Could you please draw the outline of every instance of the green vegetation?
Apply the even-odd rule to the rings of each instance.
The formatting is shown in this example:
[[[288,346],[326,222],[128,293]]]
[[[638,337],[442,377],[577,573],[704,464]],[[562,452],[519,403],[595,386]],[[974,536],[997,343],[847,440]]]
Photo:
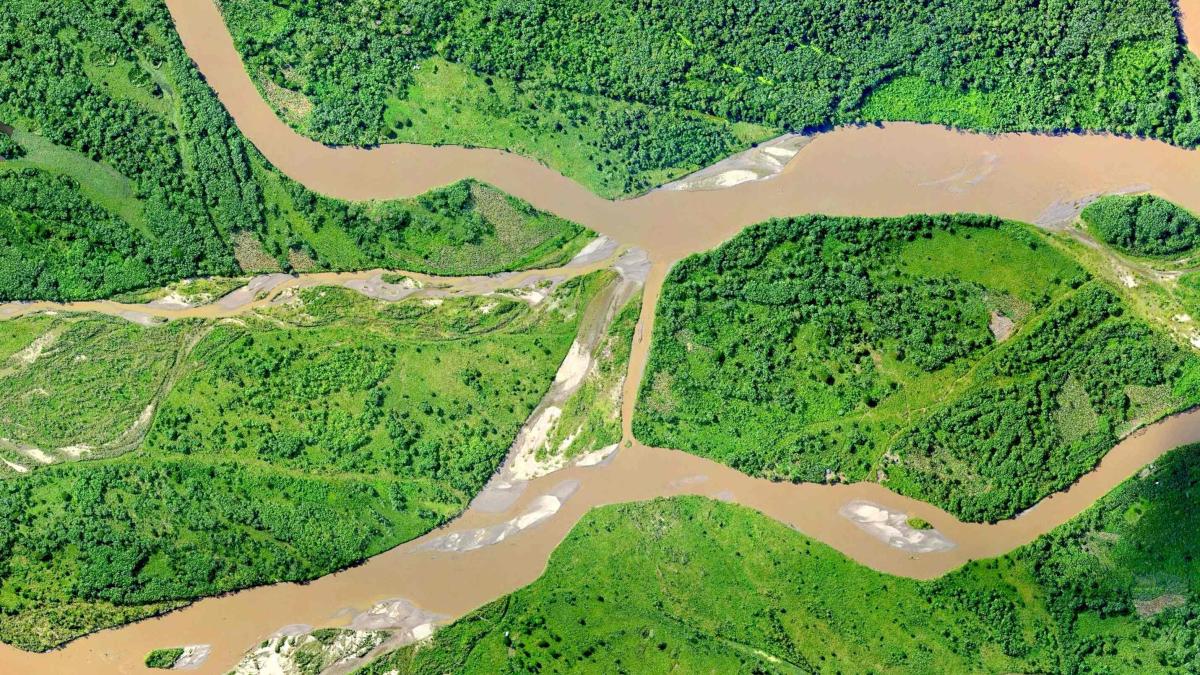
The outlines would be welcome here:
[[[1145,194],[1133,196],[1111,195],[1102,197],[1085,208],[1081,214],[1082,219],[1101,240],[1130,254],[1142,256],[1167,256],[1188,253],[1200,245],[1200,222],[1194,214],[1171,202],[1152,195]]]
[[[24,149],[12,139],[10,134],[0,129],[0,160],[12,160],[19,159],[25,155]]]
[[[267,99],[288,122],[307,135],[333,144],[394,142],[449,143],[505,148],[537,158],[603,195],[640,191],[712,161],[778,130],[802,130],[874,120],[916,120],[984,130],[1095,130],[1150,136],[1192,147],[1200,136],[1200,67],[1181,41],[1173,4],[1164,0],[1094,0],[1029,8],[1011,0],[976,3],[731,1],[716,3],[694,0],[656,4],[575,0],[517,4],[493,0],[461,0],[451,3],[386,5],[367,0],[312,5],[302,0],[221,0],[221,7],[246,66]]]
[[[879,574],[753,510],[691,496],[604,507],[585,516],[553,555],[540,580],[439,630],[430,643],[400,649],[375,661],[362,673],[649,672],[793,673],[823,671],[901,673],[994,672],[1191,672],[1200,658],[1195,626],[1200,617],[1200,540],[1178,534],[1200,528],[1200,447],[1175,450],[1147,478],[1130,480],[1076,519],[1005,557],[974,562],[937,580],[925,582]]]
[[[305,288],[290,302],[229,322],[217,322],[189,355],[139,450],[111,459],[43,467],[0,483],[0,639],[25,649],[47,649],[91,631],[168,610],[196,598],[264,583],[311,579],[352,564],[429,531],[461,511],[496,469],[523,423],[550,384],[571,343],[582,309],[614,276],[603,272],[563,283],[552,299],[535,306],[505,298],[452,297],[436,303],[417,298],[385,304],[339,288]]]
[[[432,191],[414,199],[383,202],[350,203],[316,195],[294,182],[283,178],[267,183],[268,226],[263,238],[270,253],[278,256],[290,251],[302,251],[318,263],[340,269],[358,269],[381,263],[414,271],[443,275],[486,274],[509,270],[564,265],[595,235],[578,225],[541,211],[488,185],[468,180]]]
[[[5,400],[0,419],[0,457],[29,465],[30,455],[4,445],[32,446],[41,461],[71,460],[86,452],[89,458],[128,449],[141,437],[134,433],[145,410],[152,406],[188,347],[203,333],[194,322],[181,322],[146,328],[121,319],[93,316],[68,315],[60,317],[35,316],[3,322],[3,329],[21,337],[0,353],[0,400]],[[117,443],[124,436],[132,436],[124,443]]]
[[[0,18],[0,212],[0,300],[75,300],[109,297],[193,277],[277,270],[350,269],[407,265],[436,273],[486,273],[548,263],[569,257],[588,237],[581,229],[479,184],[460,184],[410,201],[353,205],[318,196],[282,177],[242,136],[183,50],[162,0],[135,2],[46,3],[35,0],[14,0]]]
[[[899,492],[939,505],[967,520],[992,520],[1009,517],[1088,472],[1121,435],[1170,411],[1200,402],[1200,360],[1132,316],[1116,294],[1024,226],[979,216],[922,216],[869,220],[812,216],[756,225],[716,250],[683,260],[670,273],[658,307],[652,348],[633,426],[639,438],[648,444],[682,449],[721,461],[751,475],[794,481],[879,479]]]
[[[167,649],[156,649],[148,653],[145,659],[145,664],[148,668],[163,669],[171,669],[183,654],[184,650],[181,648],[169,648]]]
[[[919,517],[911,517],[907,519],[908,526],[918,530],[926,530],[934,528],[931,523],[924,519]]]

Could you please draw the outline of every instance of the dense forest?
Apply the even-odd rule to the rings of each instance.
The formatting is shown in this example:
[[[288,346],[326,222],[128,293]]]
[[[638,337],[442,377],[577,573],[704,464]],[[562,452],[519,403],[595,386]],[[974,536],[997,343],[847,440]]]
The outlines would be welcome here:
[[[633,426],[643,442],[706,455],[753,475],[788,481],[880,480],[893,489],[940,506],[967,520],[993,520],[1009,517],[1086,474],[1121,435],[1164,414],[1200,400],[1200,360],[1129,314],[1119,297],[1026,227],[982,216],[915,216],[875,220],[810,216],[755,225],[717,249],[680,261],[669,275],[658,306],[652,347]]]
[[[1130,196],[1122,195],[1104,196],[1084,208],[1080,216],[1102,241],[1129,253],[1142,256],[1167,256],[1188,253],[1200,245],[1200,220],[1188,210],[1162,198],[1147,194]]]
[[[605,272],[564,282],[537,308],[517,299],[458,297],[434,305],[418,299],[386,304],[337,288],[305,288],[292,302],[213,327],[190,354],[181,374],[163,400],[143,443],[135,452],[95,461],[40,465],[36,449],[0,457],[0,639],[25,649],[45,650],[86,633],[171,609],[194,599],[259,584],[320,577],[420,535],[459,513],[495,471],[521,426],[548,387],[574,339],[579,314],[613,275]],[[117,391],[145,377],[136,365],[138,342],[130,342],[126,360],[107,359],[109,371],[85,370]],[[22,390],[9,389],[19,399],[41,390],[52,403],[63,389],[60,375],[35,369],[33,365],[17,366]],[[20,458],[22,471],[9,470]]]
[[[915,120],[983,130],[1104,131],[1149,136],[1188,146],[1200,141],[1200,69],[1181,41],[1173,4],[1167,0],[1079,0],[1031,3],[1018,0],[938,3],[708,0],[674,2],[559,0],[519,3],[491,0],[385,5],[369,0],[314,4],[300,0],[221,0],[221,7],[250,73],[279,112],[303,132],[330,143],[449,142],[508,148],[537,157],[604,194],[644,190],[665,178],[713,161],[761,132],[739,131],[739,123],[785,131],[878,120]]]
[[[861,672],[932,673],[999,672],[1089,673],[1108,672],[1193,673],[1200,658],[1196,627],[1200,619],[1200,539],[1178,535],[1200,527],[1200,449],[1194,446],[1171,452],[1145,476],[1129,480],[1076,519],[1004,557],[974,562],[935,581],[918,581],[877,573],[751,509],[693,497],[603,507],[586,515],[552,556],[540,580],[437,631],[431,642],[399,649],[359,671],[361,675],[522,672],[710,672],[733,673]]]
[[[247,143],[181,47],[164,4],[101,0],[89,3],[52,3],[18,0],[0,8],[0,202],[0,300],[76,300],[102,297],[194,276],[277,270],[338,269],[409,265],[428,272],[485,273],[561,260],[587,238],[579,227],[535,210],[486,186],[466,183],[418,200],[356,205],[320,197],[282,177]]]

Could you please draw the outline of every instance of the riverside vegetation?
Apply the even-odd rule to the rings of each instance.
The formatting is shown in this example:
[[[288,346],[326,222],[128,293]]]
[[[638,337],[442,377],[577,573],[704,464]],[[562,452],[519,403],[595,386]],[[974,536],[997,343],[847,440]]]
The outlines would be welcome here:
[[[44,650],[88,632],[169,610],[196,598],[271,582],[311,579],[350,565],[426,532],[460,512],[497,468],[521,426],[549,385],[574,338],[580,311],[614,275],[607,271],[567,281],[537,307],[509,297],[450,297],[439,303],[413,298],[397,303],[375,302],[346,289],[316,287],[299,291],[292,301],[214,325],[188,356],[139,450],[109,459],[34,467],[0,481],[0,639],[25,649]],[[111,345],[125,355],[78,366],[108,386],[132,388],[148,376],[132,361],[162,358],[138,349],[187,329],[173,325],[143,329],[158,336]],[[0,374],[0,384],[22,396],[44,391],[43,409],[70,403],[75,377],[37,366],[37,360]],[[51,327],[44,316],[5,322],[24,337],[0,342],[11,355]],[[101,438],[119,424],[95,414],[73,421]]]
[[[1189,211],[1167,200],[1151,195],[1108,195],[1087,206],[1080,215],[1083,220],[1101,240],[1122,251],[1133,255],[1156,257],[1187,254],[1200,245],[1200,221]]]
[[[1013,1],[924,3],[851,1],[838,3],[734,0],[661,3],[560,0],[519,4],[490,0],[383,6],[373,0],[314,4],[296,0],[220,0],[220,6],[249,72],[273,107],[297,129],[323,142],[367,144],[384,142],[451,143],[505,148],[537,158],[605,196],[642,191],[773,133],[876,120],[914,120],[989,131],[1083,129],[1149,136],[1192,147],[1200,137],[1198,64],[1181,40],[1173,3],[1166,0],[1087,1],[1029,6]]]
[[[197,276],[274,270],[349,269],[388,266],[445,274],[485,273],[552,263],[568,257],[590,236],[577,226],[538,211],[487,186],[467,181],[412,200],[357,205],[321,197],[283,177],[245,140],[183,50],[162,2],[49,3],[15,0],[0,13],[0,157],[0,300],[73,300],[99,298]]]
[[[668,276],[657,309],[653,343],[634,421],[636,435],[647,444],[682,449],[721,461],[751,475],[794,481],[879,479],[901,493],[939,505],[965,520],[986,521],[1009,517],[1086,474],[1122,435],[1167,413],[1200,402],[1200,360],[1133,315],[1114,289],[1095,279],[1028,227],[987,217],[962,215],[867,219],[812,216],[757,224],[715,250],[680,261]]]
[[[540,580],[439,630],[429,642],[391,652],[360,671],[361,675],[520,672],[682,672],[777,673],[826,671],[902,673],[983,672],[1191,672],[1200,658],[1196,627],[1200,621],[1200,541],[1179,534],[1200,528],[1200,446],[1174,450],[1141,476],[1129,479],[1079,517],[1004,557],[973,562],[933,582],[893,577],[863,567],[826,546],[750,509],[691,496],[603,507],[586,514],[552,556]]]

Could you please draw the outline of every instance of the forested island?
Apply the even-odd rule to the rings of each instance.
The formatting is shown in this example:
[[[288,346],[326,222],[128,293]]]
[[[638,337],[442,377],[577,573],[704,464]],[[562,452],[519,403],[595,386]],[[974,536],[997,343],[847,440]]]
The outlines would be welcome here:
[[[1086,474],[1116,441],[1136,427],[1200,401],[1200,359],[1138,318],[1112,287],[1097,280],[1030,227],[974,216],[915,216],[876,220],[812,216],[768,222],[748,229],[716,250],[681,260],[670,273],[658,305],[654,339],[634,421],[635,433],[648,444],[683,449],[716,459],[752,475],[798,482],[879,480],[897,491],[941,506],[964,519],[987,522],[1010,517]]]

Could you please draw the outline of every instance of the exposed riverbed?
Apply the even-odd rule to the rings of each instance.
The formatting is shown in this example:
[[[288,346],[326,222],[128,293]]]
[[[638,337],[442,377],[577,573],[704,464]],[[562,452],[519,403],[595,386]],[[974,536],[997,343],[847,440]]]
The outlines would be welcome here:
[[[811,213],[875,216],[918,212],[978,211],[1027,221],[1091,195],[1141,186],[1200,211],[1200,154],[1150,141],[1105,136],[1002,135],[997,138],[905,123],[882,127],[847,128],[820,135],[801,148],[771,180],[751,180],[715,191],[658,191],[631,200],[608,202],[533,161],[494,150],[396,145],[369,149],[331,148],[299,136],[273,114],[246,74],[218,11],[209,0],[167,0],[185,45],[242,130],[277,168],[317,191],[351,199],[408,197],[467,176],[487,181],[535,205],[584,224],[621,245],[645,249],[651,262],[622,405],[626,440],[613,457],[590,466],[575,465],[529,481],[509,503],[471,509],[450,525],[365,562],[360,566],[307,584],[280,584],[202,601],[160,618],[79,639],[58,651],[38,656],[0,644],[0,672],[143,672],[142,659],[148,650],[169,645],[212,645],[209,657],[194,672],[224,672],[238,662],[246,650],[288,624],[343,625],[350,617],[400,597],[425,613],[453,618],[537,579],[552,551],[571,528],[593,506],[676,494],[701,494],[746,504],[885,573],[932,579],[974,558],[1002,555],[1073,517],[1150,461],[1180,444],[1200,441],[1200,411],[1171,417],[1124,440],[1073,487],[1038,504],[1029,513],[993,525],[964,524],[941,510],[887,491],[881,484],[788,485],[753,479],[728,467],[682,452],[646,447],[631,438],[632,398],[644,369],[654,309],[667,270],[675,259],[720,244],[745,226],[769,217]],[[0,306],[0,317],[54,308],[166,319],[182,317],[225,318],[275,301],[292,287],[343,284],[365,292],[400,293],[380,285],[379,273],[316,274],[265,281],[243,297],[195,308],[124,306],[113,302]],[[528,285],[553,272],[447,281],[412,275],[424,292],[486,292]],[[895,543],[895,535],[863,522],[875,520],[899,531],[902,545],[913,533],[889,523],[916,516],[931,523],[944,544],[923,553]],[[461,540],[534,514],[537,521],[486,545],[458,551],[443,544],[457,534]],[[1182,2],[1185,27],[1200,19],[1200,2]]]

